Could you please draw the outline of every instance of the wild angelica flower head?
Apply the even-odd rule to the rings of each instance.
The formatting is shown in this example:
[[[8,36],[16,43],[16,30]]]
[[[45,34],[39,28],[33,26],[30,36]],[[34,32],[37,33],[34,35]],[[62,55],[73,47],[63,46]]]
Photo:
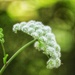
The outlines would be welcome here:
[[[4,39],[3,36],[4,38],[3,30],[4,29],[0,28],[0,42],[4,43]]]
[[[40,51],[43,51],[43,53],[50,57],[48,61],[47,62],[47,68],[51,69],[54,68],[58,68],[61,64],[61,60],[60,59],[61,55],[60,51],[60,47],[57,43],[55,37],[55,36],[52,32],[50,27],[48,26],[44,26],[41,22],[37,22],[32,20],[28,22],[23,22],[15,24],[13,27],[13,30],[16,34],[18,30],[23,31],[25,33],[26,33],[31,36],[35,39],[37,39],[37,40],[34,45],[34,47]]]

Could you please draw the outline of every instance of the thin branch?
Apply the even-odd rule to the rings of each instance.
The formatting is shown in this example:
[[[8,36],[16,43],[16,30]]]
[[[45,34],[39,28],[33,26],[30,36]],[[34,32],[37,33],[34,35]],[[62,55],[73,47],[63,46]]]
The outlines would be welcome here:
[[[33,43],[36,39],[35,39],[31,41],[26,44],[22,47],[15,53],[13,55],[6,63],[5,66],[4,64],[0,71],[0,75],[2,75],[4,71],[14,58],[20,53],[27,47]]]

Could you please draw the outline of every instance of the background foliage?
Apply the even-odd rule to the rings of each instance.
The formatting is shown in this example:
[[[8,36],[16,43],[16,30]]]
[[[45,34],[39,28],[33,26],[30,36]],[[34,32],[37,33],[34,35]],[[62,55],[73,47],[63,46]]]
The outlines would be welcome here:
[[[62,64],[59,68],[50,70],[46,69],[46,62],[48,59],[42,52],[38,52],[38,51],[34,49],[33,45],[29,46],[29,48],[28,48],[16,57],[14,61],[8,66],[9,67],[5,70],[4,75],[75,75],[75,1],[73,0],[15,0],[0,0],[0,28],[1,26],[4,30],[5,37],[5,44],[6,51],[9,55],[9,57],[17,51],[17,49],[18,49],[29,41],[33,38],[28,35],[21,32],[18,32],[18,34],[14,34],[12,30],[12,28],[13,24],[17,23],[17,22],[33,20],[41,21],[44,23],[42,24],[48,25],[52,27],[52,30],[56,36],[56,39],[59,44],[60,44],[61,48],[62,58],[61,56]],[[3,55],[1,45],[0,46],[0,68],[2,67],[3,63],[2,64],[2,59]]]

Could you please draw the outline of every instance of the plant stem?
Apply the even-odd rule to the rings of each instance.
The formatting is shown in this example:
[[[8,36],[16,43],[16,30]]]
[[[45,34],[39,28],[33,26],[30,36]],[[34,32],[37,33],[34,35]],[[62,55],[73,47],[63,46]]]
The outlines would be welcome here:
[[[4,46],[2,42],[1,41],[1,45],[3,50],[3,55],[5,56],[6,55]]]
[[[31,41],[26,44],[22,47],[15,53],[13,55],[6,63],[5,66],[4,64],[0,71],[0,75],[2,75],[4,71],[14,58],[20,53],[24,50],[24,48],[28,47],[29,45],[33,43],[36,39],[35,39]]]

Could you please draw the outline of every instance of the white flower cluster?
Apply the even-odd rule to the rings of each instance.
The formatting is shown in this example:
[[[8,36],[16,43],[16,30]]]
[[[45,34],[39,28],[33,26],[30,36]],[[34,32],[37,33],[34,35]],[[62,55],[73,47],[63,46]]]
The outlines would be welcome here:
[[[16,34],[18,29],[19,30],[23,31],[23,32],[28,34],[32,36],[33,38],[39,40],[35,42],[34,47],[40,51],[42,50],[44,54],[45,54],[51,58],[47,61],[47,68],[51,69],[54,68],[58,68],[61,64],[61,60],[60,59],[61,55],[60,51],[60,47],[57,43],[54,35],[51,31],[51,28],[48,26],[44,26],[41,22],[37,22],[32,20],[28,22],[24,22],[18,23],[13,26],[13,30]]]

